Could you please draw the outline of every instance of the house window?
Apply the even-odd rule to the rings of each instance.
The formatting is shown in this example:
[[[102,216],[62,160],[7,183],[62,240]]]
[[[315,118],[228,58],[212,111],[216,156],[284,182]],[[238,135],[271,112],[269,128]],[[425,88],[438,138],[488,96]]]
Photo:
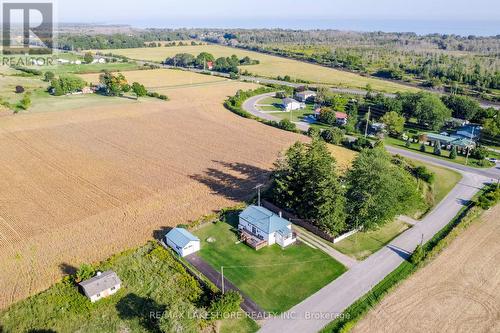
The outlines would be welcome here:
[[[99,294],[96,295],[97,298],[100,298],[101,296],[100,292]]]
[[[252,228],[252,232],[253,234],[257,234],[257,231],[255,227],[253,225]]]

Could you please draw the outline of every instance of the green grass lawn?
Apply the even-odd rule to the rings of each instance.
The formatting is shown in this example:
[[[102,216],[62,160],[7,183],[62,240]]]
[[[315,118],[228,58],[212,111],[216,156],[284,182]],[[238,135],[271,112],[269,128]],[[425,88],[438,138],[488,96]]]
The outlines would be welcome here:
[[[29,332],[40,331],[71,332],[158,332],[157,320],[149,314],[157,311],[161,313],[171,305],[180,302],[187,302],[196,307],[201,306],[208,294],[171,254],[160,246],[151,242],[144,246],[115,256],[98,266],[99,270],[114,270],[122,281],[122,288],[114,295],[93,304],[83,296],[71,282],[60,282],[43,292],[17,303],[0,313],[0,322],[4,332]],[[220,323],[222,332],[256,332],[257,324],[244,315],[236,319],[224,320]]]
[[[355,258],[358,260],[363,260],[380,249],[410,227],[409,225],[403,222],[397,220],[383,226],[377,230],[365,232],[359,232],[347,238],[336,244],[332,245],[334,248],[345,254]]]
[[[387,136],[383,141],[388,145],[413,151],[418,153],[431,155],[434,157],[438,158],[452,162],[464,165],[466,164],[466,157],[463,155],[457,155],[457,158],[453,160],[449,158],[450,151],[442,149],[442,156],[433,155],[434,147],[426,146],[426,152],[424,153],[420,151],[420,144],[416,143],[411,144],[410,148],[405,147],[405,141]],[[469,157],[467,165],[472,167],[483,168],[487,167],[488,168],[494,166],[493,163],[488,162],[485,166],[479,165],[479,160]]]
[[[435,180],[432,186],[432,206],[436,205],[443,200],[446,195],[451,191],[462,178],[461,174],[455,171],[445,168],[423,163],[419,161],[412,160],[415,165],[419,165],[424,166],[435,174]]]
[[[277,105],[262,105],[260,106],[256,107],[262,111],[277,111],[285,113],[282,108],[281,106]],[[286,114],[289,114],[287,111]]]
[[[233,283],[265,310],[272,313],[282,313],[314,293],[346,271],[344,266],[319,250],[313,249],[304,244],[296,244],[283,249],[276,245],[256,251],[244,244],[236,244],[238,238],[235,229],[238,219],[236,213],[228,216],[228,223],[221,222],[203,227],[195,233],[202,241],[200,256],[219,272],[224,265],[224,275]],[[216,241],[210,244],[206,240],[210,237]]]
[[[257,104],[270,104],[268,105],[277,104],[282,104],[283,100],[278,98],[272,97],[268,97],[263,99],[262,99],[257,102]]]

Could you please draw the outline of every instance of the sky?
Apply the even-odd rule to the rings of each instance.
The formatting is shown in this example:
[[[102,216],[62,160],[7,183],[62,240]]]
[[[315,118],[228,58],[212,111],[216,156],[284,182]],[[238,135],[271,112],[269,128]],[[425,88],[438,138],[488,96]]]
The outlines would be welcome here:
[[[120,0],[55,0],[57,9],[57,16],[61,22],[121,23],[142,27],[166,27],[171,28],[184,27],[277,28],[324,29],[329,28],[368,31],[380,30],[385,31],[413,31],[419,33],[428,33],[432,32],[486,35],[500,34],[500,1],[496,0],[308,0],[175,0]]]

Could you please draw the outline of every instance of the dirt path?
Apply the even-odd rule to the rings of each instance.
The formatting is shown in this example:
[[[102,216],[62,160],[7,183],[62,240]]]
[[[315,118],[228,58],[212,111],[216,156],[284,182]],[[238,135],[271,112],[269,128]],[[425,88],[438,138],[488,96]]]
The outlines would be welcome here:
[[[426,267],[422,269],[389,295],[356,326],[354,332],[500,332],[500,204],[494,209],[488,212],[481,218],[481,222],[474,224],[458,238],[442,253]]]

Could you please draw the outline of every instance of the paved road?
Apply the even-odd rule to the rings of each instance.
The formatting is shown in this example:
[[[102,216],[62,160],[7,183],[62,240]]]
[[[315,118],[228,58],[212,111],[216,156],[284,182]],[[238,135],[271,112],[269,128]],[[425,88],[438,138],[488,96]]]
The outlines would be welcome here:
[[[264,333],[292,332],[311,333],[319,331],[349,306],[372,289],[378,283],[408,258],[415,248],[422,240],[426,242],[446,225],[489,179],[479,175],[463,172],[464,178],[434,210],[430,213],[419,223],[399,236],[388,245],[365,260],[354,266],[340,277],[313,295],[297,305],[281,316],[269,319],[264,323],[259,332]]]
[[[196,254],[192,254],[184,258],[220,289],[222,289],[222,283],[221,274],[214,269],[207,263],[203,260]],[[225,290],[232,290],[236,291],[242,295],[243,299],[243,303],[241,304],[241,308],[251,317],[257,320],[261,319],[266,317],[266,312],[263,310],[254,302],[240,290],[228,280],[224,277],[224,284]]]

